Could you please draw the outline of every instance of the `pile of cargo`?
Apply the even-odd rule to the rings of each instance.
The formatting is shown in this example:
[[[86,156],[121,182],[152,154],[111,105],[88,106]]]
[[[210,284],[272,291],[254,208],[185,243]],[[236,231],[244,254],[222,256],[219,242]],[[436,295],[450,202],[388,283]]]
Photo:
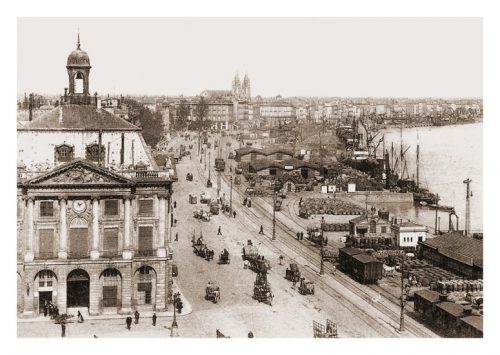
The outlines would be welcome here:
[[[483,279],[473,280],[469,280],[453,279],[455,280],[439,281],[435,283],[436,284],[431,285],[433,289],[441,293],[467,292],[481,292],[482,294],[483,288]]]
[[[349,223],[324,223],[323,226],[323,230],[327,232],[338,232],[336,231],[344,232],[348,232],[349,230]]]
[[[430,266],[417,269],[412,269],[406,272],[407,269],[405,269],[405,277],[412,275],[416,279],[417,283],[425,287],[435,284],[440,281],[444,281],[453,280],[458,277],[454,274],[437,266]]]
[[[350,246],[362,249],[387,250],[393,249],[393,237],[349,237],[346,242],[346,246],[348,243]]]
[[[360,215],[365,212],[357,206],[351,203],[339,200],[327,198],[307,198],[302,201],[300,206],[299,213],[300,216],[306,218],[311,215],[320,214],[343,215]]]

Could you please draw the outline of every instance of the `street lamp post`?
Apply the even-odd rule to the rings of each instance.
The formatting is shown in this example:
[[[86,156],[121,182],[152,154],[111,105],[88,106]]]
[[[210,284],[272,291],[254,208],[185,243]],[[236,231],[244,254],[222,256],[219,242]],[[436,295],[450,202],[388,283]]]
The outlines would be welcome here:
[[[321,253],[320,266],[320,275],[324,275],[324,254],[323,250],[324,244],[324,233],[323,229],[324,225],[324,217],[322,217],[321,222],[321,245],[320,243],[321,248],[320,253]]]
[[[211,177],[210,164],[210,158],[211,160],[210,156],[211,152],[209,152],[209,161],[208,159],[209,168],[208,166],[209,172],[209,176],[208,180],[209,182],[211,181]]]
[[[172,324],[171,329],[171,337],[173,337],[177,336],[177,333],[178,325],[176,321],[176,307],[178,298],[180,295],[178,292],[173,295],[174,297],[173,303],[174,315]]]
[[[402,263],[401,270],[401,291],[400,308],[401,306],[400,313],[400,326],[399,331],[404,333],[405,329],[405,323],[404,312],[405,306],[407,302],[407,296],[411,287],[410,283],[406,285],[404,283],[404,271],[405,253],[403,253]]]
[[[205,171],[207,167],[206,163],[207,163],[206,155],[207,151],[207,147],[205,150],[205,160],[204,169]]]

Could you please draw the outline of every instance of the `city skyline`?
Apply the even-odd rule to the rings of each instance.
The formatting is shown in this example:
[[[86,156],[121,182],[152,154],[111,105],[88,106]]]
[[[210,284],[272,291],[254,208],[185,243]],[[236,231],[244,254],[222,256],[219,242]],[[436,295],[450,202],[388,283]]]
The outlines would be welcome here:
[[[252,82],[252,96],[314,97],[419,98],[482,98],[482,20],[478,18],[402,18],[342,18],[314,19],[294,18],[290,19],[262,18],[183,18],[121,19],[91,18],[81,19],[19,18],[18,23],[18,95],[28,92],[49,95],[61,95],[67,82],[67,74],[60,68],[67,53],[76,47],[76,37],[79,29],[81,37],[81,47],[90,55],[92,68],[91,93],[133,95],[196,96],[206,89],[229,90],[236,70],[243,76],[247,71]],[[168,36],[163,46],[161,34],[188,29],[196,33]],[[320,58],[310,56],[318,47],[332,55]],[[398,37],[385,39],[383,35],[388,35],[395,25],[398,29]],[[229,45],[221,45],[220,38],[237,39]],[[338,56],[339,49],[349,56]],[[57,35],[58,41],[47,41]],[[205,54],[211,51],[215,54],[211,57]],[[324,46],[325,41],[334,45]],[[427,58],[427,51],[434,55]],[[342,32],[342,36],[330,36]],[[363,33],[362,28],[371,30]],[[204,25],[203,32],[198,31]]]

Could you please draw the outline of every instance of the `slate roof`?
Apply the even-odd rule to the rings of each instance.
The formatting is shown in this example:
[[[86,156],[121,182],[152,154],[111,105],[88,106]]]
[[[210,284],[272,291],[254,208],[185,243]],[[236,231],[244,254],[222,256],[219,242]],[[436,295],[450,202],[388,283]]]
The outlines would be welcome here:
[[[276,153],[282,153],[287,154],[292,156],[293,152],[290,150],[284,148],[278,147],[268,147],[260,149],[261,148],[248,147],[244,147],[242,148],[236,149],[235,152],[238,156],[241,156],[246,155],[251,153],[255,153],[267,156]]]
[[[421,244],[436,249],[438,253],[469,265],[474,265],[483,268],[483,244],[482,240],[474,239],[469,237],[465,237],[461,232],[454,231],[419,243]]]
[[[363,253],[360,249],[356,248],[345,247],[338,250],[343,253],[351,256]]]
[[[23,126],[18,126],[18,130],[56,130],[81,131],[79,130],[92,131],[102,130],[105,131],[140,131],[140,128],[113,114],[103,109],[99,109],[91,105],[63,105],[57,107],[50,111],[36,118],[29,122],[24,122]]]

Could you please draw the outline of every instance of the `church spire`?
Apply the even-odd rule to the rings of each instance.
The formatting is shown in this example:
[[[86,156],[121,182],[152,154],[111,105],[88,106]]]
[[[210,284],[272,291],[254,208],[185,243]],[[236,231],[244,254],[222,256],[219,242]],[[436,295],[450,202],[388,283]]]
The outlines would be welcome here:
[[[78,28],[77,43],[77,49],[80,49],[80,41],[79,30]]]

